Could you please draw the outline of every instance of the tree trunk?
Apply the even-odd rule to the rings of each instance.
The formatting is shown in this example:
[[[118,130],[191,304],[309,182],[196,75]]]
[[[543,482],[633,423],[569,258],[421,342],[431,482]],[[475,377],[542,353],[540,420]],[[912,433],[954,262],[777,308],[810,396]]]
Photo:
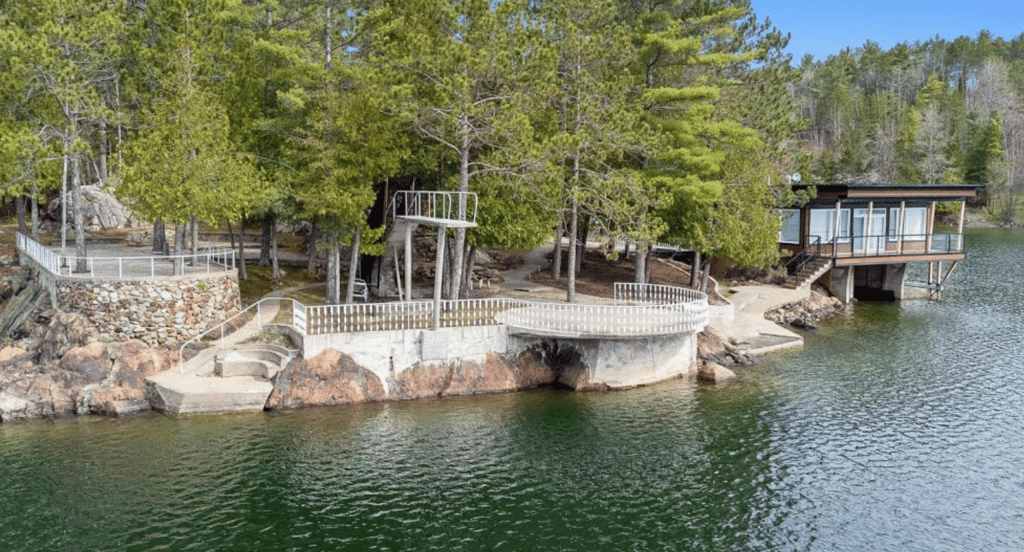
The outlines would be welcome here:
[[[229,236],[231,250],[235,248],[235,235],[233,229],[233,227],[230,221],[227,221],[227,225],[229,232]]]
[[[273,223],[272,214],[269,212],[264,215],[262,227],[261,246],[260,255],[258,263],[259,266],[269,266],[270,261],[271,224]]]
[[[571,202],[570,225],[568,234],[570,237],[570,241],[568,250],[567,285],[567,302],[571,303],[575,301],[576,272],[574,268],[576,264],[576,258],[578,254],[578,249],[576,244],[578,227],[578,203],[574,193]]]
[[[647,265],[649,262],[649,256],[650,246],[645,242],[638,242],[636,245],[636,249],[634,265],[635,266],[634,277],[634,282],[642,284],[647,282],[646,277],[648,273]]]
[[[88,264],[86,242],[83,201],[81,189],[80,159],[79,155],[74,155],[71,159],[72,190],[74,205],[74,211],[73,215],[75,228],[75,238],[77,262],[76,263],[75,271],[80,273],[88,271]]]
[[[562,251],[562,236],[564,232],[564,221],[560,220],[556,232],[552,258],[552,268],[551,273],[552,279],[557,281],[560,277],[561,273]]]
[[[455,264],[453,260],[454,238],[449,238],[445,238],[446,244],[443,259],[443,261],[445,268],[442,285],[445,291],[445,294],[450,300],[453,296],[453,273]]]
[[[317,242],[319,238],[320,231],[318,226],[315,221],[311,222],[311,227],[308,239],[308,248],[307,271],[311,277],[316,277],[318,272],[317,267],[318,250],[317,246]]]
[[[26,199],[23,195],[14,199],[18,228],[18,232],[24,235],[29,235],[29,230],[27,224],[27,218]]]
[[[101,182],[105,183],[108,177],[108,166],[109,144],[107,136],[107,128],[106,121],[101,119],[99,124],[100,128],[98,136],[98,144],[99,148],[98,163],[99,178]]]
[[[701,262],[702,254],[698,251],[694,251],[694,258],[693,263],[691,266],[691,276],[690,287],[697,290],[699,286],[699,278],[702,261]]]
[[[153,223],[152,252],[162,255],[166,255],[168,251],[166,240],[166,232],[164,223],[161,217],[157,217]]]
[[[283,275],[280,269],[278,254],[278,243],[276,219],[276,215],[272,215],[270,245],[270,249],[272,272],[272,279],[275,283],[282,279]]]
[[[459,150],[460,160],[458,198],[457,219],[464,220],[466,215],[466,193],[469,187],[469,176],[470,134],[472,130],[466,116],[461,116],[460,121],[460,132],[462,136]],[[462,227],[456,229],[454,246],[452,253],[454,259],[460,260],[452,265],[450,299],[458,299],[461,295],[460,285],[462,280],[463,269],[461,260],[463,259],[465,249],[466,229]]]
[[[238,242],[239,258],[239,280],[247,280],[247,275],[244,246],[245,220],[244,216],[240,218],[239,227],[239,238]]]
[[[477,248],[476,246],[471,245],[468,250],[466,255],[464,275],[462,286],[463,294],[464,297],[468,297],[471,295],[472,285],[472,276],[476,258]]]
[[[345,303],[352,303],[354,296],[355,282],[357,278],[358,270],[358,265],[360,257],[361,237],[361,228],[356,228],[353,236],[353,240],[350,254],[349,269]]]
[[[185,225],[177,224],[175,227],[174,243],[173,260],[173,271],[176,276],[183,276],[184,266],[182,255],[184,251],[184,244],[186,232]]]
[[[701,280],[699,291],[706,293],[708,284],[710,267],[710,262],[705,261],[703,264]]]
[[[583,221],[579,231],[580,235],[578,243],[579,251],[578,255],[576,257],[574,268],[577,275],[580,274],[583,260],[586,250],[586,245],[588,240],[590,223],[591,218],[589,214],[583,217]]]
[[[341,304],[340,276],[340,248],[338,244],[337,232],[333,230],[328,233],[328,250],[326,288],[326,299],[328,304]]]
[[[190,264],[195,266],[198,253],[198,220],[196,216],[192,216],[190,223],[191,236],[190,241],[190,246],[191,248],[190,253],[192,257]]]
[[[31,232],[33,240],[38,242],[40,238],[39,235],[39,223],[38,200],[37,201],[38,193],[38,187],[34,184],[30,187],[31,193]]]

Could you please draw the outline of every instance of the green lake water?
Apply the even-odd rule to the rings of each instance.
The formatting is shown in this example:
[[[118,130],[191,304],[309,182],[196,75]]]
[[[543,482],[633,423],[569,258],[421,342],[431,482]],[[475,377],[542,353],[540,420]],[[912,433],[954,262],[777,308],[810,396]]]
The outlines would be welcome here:
[[[634,390],[609,393],[538,392],[286,412],[175,418],[155,415],[124,419],[92,418],[0,424],[0,551],[71,550],[597,550],[1020,551],[1024,543],[1024,230],[978,230],[968,233],[969,259],[957,269],[942,303],[862,304],[809,335],[804,351],[770,357],[754,367],[739,369],[739,381],[716,387],[679,380]]]

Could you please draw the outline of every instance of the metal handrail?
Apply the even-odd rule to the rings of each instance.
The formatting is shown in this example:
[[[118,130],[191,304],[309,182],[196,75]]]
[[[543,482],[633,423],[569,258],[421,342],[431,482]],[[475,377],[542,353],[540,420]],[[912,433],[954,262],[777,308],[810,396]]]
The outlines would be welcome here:
[[[209,335],[217,329],[221,329],[221,334],[218,340],[218,349],[223,349],[225,336],[224,329],[226,325],[255,308],[256,312],[257,330],[261,330],[263,326],[262,315],[262,304],[269,301],[280,302],[282,298],[275,297],[271,298],[264,298],[249,306],[214,326],[183,343],[179,348],[179,369],[180,373],[184,372],[183,350],[188,346],[196,343],[203,338]]]
[[[809,245],[788,261],[785,266],[787,273],[791,275],[799,273],[806,265],[821,256],[821,236],[808,236]],[[814,238],[813,241],[809,238]],[[815,250],[812,252],[812,248]]]

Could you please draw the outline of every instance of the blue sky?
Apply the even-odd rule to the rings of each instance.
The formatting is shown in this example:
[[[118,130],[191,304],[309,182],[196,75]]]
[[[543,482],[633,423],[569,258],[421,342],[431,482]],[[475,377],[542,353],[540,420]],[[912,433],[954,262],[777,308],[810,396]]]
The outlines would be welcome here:
[[[862,45],[869,39],[879,43],[884,50],[901,42],[924,41],[937,35],[950,41],[961,35],[976,36],[981,29],[988,29],[995,36],[1011,39],[1024,32],[1024,3],[1020,0],[958,0],[751,0],[752,8],[761,20],[767,15],[779,30],[791,33],[791,39],[788,49],[797,64],[805,53],[810,53],[820,61],[848,46],[855,48]]]

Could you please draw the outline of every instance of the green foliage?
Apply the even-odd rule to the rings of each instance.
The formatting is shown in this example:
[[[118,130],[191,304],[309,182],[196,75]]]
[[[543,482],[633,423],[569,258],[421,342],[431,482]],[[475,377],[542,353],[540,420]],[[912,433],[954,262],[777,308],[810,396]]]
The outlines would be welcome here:
[[[188,49],[183,52],[183,63],[161,102],[143,118],[146,126],[128,146],[125,154],[126,168],[118,194],[132,204],[142,215],[154,219],[161,216],[168,223],[185,224],[194,216],[211,225],[225,219],[232,220],[248,212],[260,202],[265,191],[262,179],[250,157],[232,147],[227,116],[217,97],[204,90],[194,82],[195,67],[192,63]]]

